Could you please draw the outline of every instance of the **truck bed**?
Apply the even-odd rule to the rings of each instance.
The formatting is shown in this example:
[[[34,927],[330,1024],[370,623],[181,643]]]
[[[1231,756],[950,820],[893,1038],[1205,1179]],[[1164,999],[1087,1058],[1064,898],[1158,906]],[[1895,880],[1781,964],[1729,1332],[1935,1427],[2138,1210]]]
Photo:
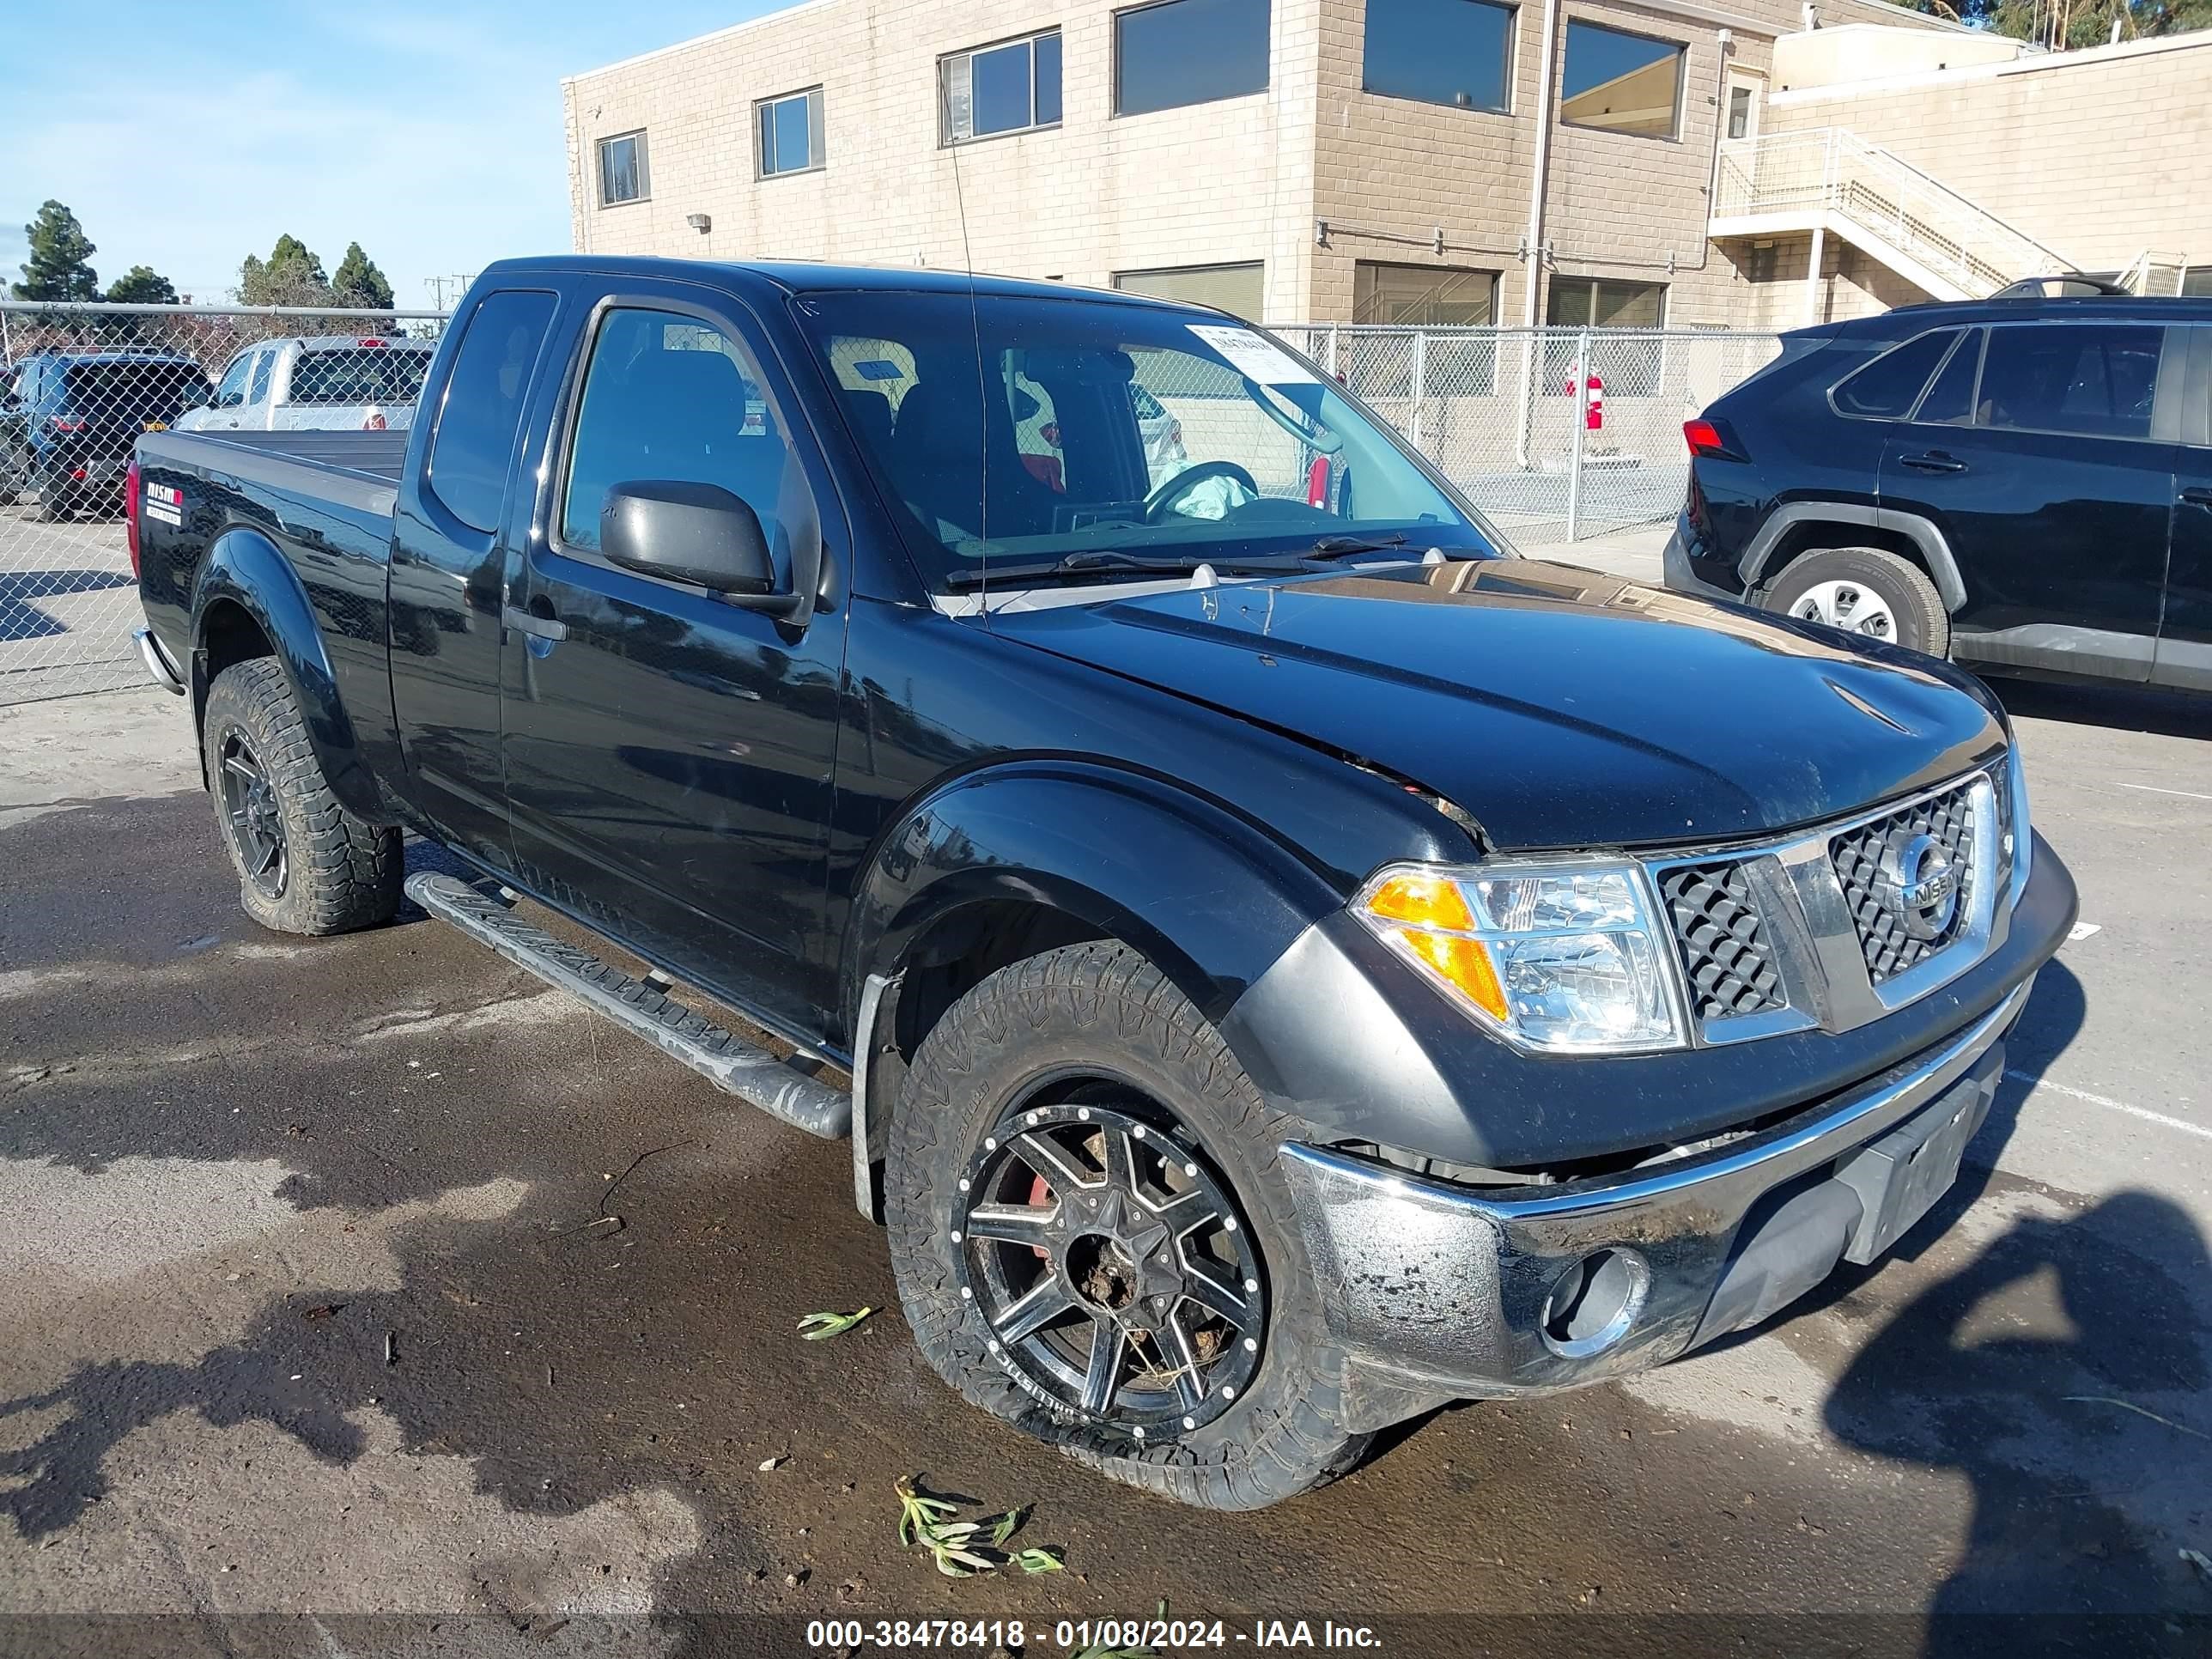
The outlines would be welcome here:
[[[142,465],[175,465],[206,476],[271,489],[290,495],[319,498],[372,516],[388,517],[395,502],[409,436],[405,430],[301,430],[243,432],[174,431],[146,434],[137,444]]]

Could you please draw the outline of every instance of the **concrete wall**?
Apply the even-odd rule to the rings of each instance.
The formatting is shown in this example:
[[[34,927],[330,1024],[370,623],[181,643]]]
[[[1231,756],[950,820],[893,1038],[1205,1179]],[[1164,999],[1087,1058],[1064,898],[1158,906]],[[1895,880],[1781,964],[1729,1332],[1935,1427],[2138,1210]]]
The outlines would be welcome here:
[[[2212,264],[2212,31],[2105,48],[1812,88],[1778,89],[1767,101],[1765,131],[1838,125],[1892,151],[2085,270],[2122,270],[2146,249]]]
[[[1965,66],[2014,61],[2026,54],[2025,42],[1993,33],[1900,27],[1893,24],[1852,23],[1789,34],[1775,42],[1772,72],[1778,89],[1828,87]]]

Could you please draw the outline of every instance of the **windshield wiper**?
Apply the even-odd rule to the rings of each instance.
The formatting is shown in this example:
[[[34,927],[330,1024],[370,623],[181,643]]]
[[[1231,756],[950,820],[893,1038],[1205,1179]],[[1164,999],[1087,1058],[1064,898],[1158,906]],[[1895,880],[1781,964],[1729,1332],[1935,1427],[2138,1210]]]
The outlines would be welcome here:
[[[1310,556],[1329,558],[1364,552],[1389,550],[1407,545],[1408,538],[1401,532],[1390,532],[1386,534],[1369,535],[1342,533],[1325,535],[1311,544]]]
[[[1099,575],[1188,575],[1204,564],[1223,570],[1294,573],[1310,567],[1304,556],[1188,556],[1176,557],[1130,554],[1115,549],[1076,551],[1051,562],[999,563],[949,573],[944,579],[948,588],[958,590],[1003,583],[1012,584],[1053,579]]]

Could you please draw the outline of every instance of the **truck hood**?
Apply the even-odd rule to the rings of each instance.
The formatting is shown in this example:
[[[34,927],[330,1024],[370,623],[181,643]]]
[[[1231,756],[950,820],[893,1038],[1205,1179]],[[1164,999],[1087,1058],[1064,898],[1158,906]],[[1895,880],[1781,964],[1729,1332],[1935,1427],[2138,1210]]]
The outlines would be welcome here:
[[[1497,848],[1511,850],[1698,842],[1792,830],[1954,776],[1997,752],[2006,741],[1994,704],[1975,683],[1924,657],[1879,647],[1862,652],[1830,630],[1550,562],[1514,558],[1158,592],[1107,603],[1000,611],[994,631],[1313,742],[1416,783],[1472,814]]]

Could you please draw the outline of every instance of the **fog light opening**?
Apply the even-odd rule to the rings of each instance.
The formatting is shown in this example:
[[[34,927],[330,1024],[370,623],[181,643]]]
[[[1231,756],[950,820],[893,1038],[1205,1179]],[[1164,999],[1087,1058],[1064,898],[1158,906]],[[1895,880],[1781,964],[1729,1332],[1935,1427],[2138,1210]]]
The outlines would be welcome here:
[[[1563,1358],[1587,1358],[1604,1352],[1624,1339],[1643,1309],[1650,1285],[1650,1269],[1639,1255],[1626,1249],[1611,1247],[1595,1250],[1567,1269],[1555,1283],[1544,1305],[1540,1330],[1547,1346]]]

